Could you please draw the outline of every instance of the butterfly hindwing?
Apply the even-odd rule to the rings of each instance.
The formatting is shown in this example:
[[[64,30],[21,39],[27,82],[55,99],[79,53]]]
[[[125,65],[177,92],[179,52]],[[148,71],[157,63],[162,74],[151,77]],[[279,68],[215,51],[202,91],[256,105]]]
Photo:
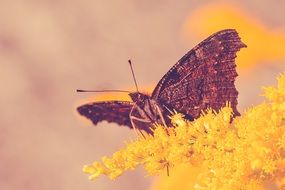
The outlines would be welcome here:
[[[236,107],[238,92],[235,87],[234,82],[237,76],[235,60],[236,54],[242,47],[246,47],[246,45],[242,43],[238,34],[234,29],[226,29],[212,35],[192,49],[175,64],[164,76],[159,82],[152,94],[152,97],[169,108],[174,109],[185,114],[191,119],[199,117],[201,111],[209,107],[213,108],[217,111],[227,103],[225,102],[230,102],[235,115],[239,115]]]
[[[133,102],[123,101],[106,101],[104,102],[96,102],[83,105],[77,108],[78,112],[83,116],[84,116],[92,121],[94,125],[102,121],[106,121],[116,123],[119,125],[123,125],[132,128],[132,126],[130,120],[129,115],[133,106]]]

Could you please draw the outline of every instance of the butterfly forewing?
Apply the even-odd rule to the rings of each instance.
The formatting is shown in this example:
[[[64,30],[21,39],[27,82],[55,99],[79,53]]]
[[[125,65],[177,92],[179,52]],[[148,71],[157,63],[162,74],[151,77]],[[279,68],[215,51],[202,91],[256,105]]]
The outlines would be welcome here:
[[[234,82],[237,76],[235,60],[236,54],[242,47],[247,47],[241,41],[236,31],[232,29],[228,29],[216,33],[212,35],[192,49],[175,64],[164,76],[159,82],[152,94],[152,98],[156,99],[162,104],[171,109],[174,109],[185,114],[191,119],[199,117],[201,111],[211,107],[217,111],[227,103],[225,102],[230,102],[235,115],[239,115],[236,107],[238,92],[235,87]]]
[[[96,125],[100,122],[102,121],[106,121],[116,123],[119,125],[123,125],[132,128],[132,127],[129,116],[131,110],[133,106],[133,102],[123,101],[108,101],[104,102],[96,102],[88,104],[83,105],[77,108],[78,112],[83,116],[84,116],[92,121],[94,125]]]

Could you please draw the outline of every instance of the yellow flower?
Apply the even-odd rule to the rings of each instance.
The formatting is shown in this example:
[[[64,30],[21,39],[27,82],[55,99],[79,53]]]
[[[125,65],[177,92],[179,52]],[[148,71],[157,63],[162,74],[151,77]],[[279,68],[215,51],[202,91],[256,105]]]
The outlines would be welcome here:
[[[231,123],[232,109],[228,104],[217,113],[209,109],[196,120],[191,122],[184,119],[183,115],[179,113],[175,113],[171,118],[171,122],[174,127],[168,128],[159,125],[155,127],[153,135],[147,135],[127,144],[125,148],[113,154],[113,157],[103,157],[101,162],[95,162],[89,166],[85,166],[83,170],[90,175],[90,179],[94,179],[101,175],[106,175],[113,180],[125,171],[133,169],[139,165],[143,165],[150,175],[163,174],[170,173],[171,180],[171,171],[182,164],[190,168],[204,168],[200,170],[196,170],[197,174],[197,178],[195,182],[191,183],[191,189],[256,189],[269,184],[273,184],[282,189],[285,185],[285,103],[285,73],[278,77],[278,84],[276,88],[272,87],[265,88],[265,97],[268,99],[261,104],[248,109],[242,116],[234,118]]]

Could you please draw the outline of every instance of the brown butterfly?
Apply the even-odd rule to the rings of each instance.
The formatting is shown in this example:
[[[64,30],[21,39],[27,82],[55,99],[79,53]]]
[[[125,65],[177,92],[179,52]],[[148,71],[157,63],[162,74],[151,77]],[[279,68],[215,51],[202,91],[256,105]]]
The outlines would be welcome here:
[[[161,79],[150,96],[139,92],[131,92],[129,95],[133,102],[125,101],[111,101],[95,102],[83,105],[77,108],[78,112],[92,121],[94,125],[102,121],[112,122],[132,128],[136,128],[151,133],[151,129],[154,123],[170,125],[168,116],[170,110],[175,110],[185,115],[186,119],[193,120],[199,117],[202,111],[210,107],[217,111],[229,101],[233,109],[234,116],[238,116],[237,103],[238,92],[235,87],[234,83],[237,76],[235,60],[236,54],[240,49],[246,46],[240,39],[235,29],[227,29],[215,33],[200,43],[180,59]]]

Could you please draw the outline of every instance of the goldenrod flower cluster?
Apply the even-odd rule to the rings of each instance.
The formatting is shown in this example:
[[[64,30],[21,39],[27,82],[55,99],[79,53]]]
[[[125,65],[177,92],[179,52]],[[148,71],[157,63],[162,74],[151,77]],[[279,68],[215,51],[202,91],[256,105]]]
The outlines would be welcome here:
[[[208,110],[197,119],[191,122],[184,119],[182,114],[176,113],[170,118],[174,127],[155,126],[153,135],[147,135],[127,144],[125,148],[118,151],[111,157],[103,157],[101,162],[96,162],[83,168],[84,172],[90,174],[90,179],[94,179],[101,175],[106,175],[113,180],[127,170],[131,170],[142,164],[150,175],[154,175],[163,172],[168,172],[171,176],[171,168],[182,163],[205,168],[201,174],[199,174],[198,180],[192,189],[256,189],[261,186],[273,186],[280,189],[285,188],[285,73],[278,77],[278,86],[265,88],[265,94],[266,100],[262,103],[245,111],[242,116],[232,119],[232,110],[229,104],[216,113],[212,110]]]

